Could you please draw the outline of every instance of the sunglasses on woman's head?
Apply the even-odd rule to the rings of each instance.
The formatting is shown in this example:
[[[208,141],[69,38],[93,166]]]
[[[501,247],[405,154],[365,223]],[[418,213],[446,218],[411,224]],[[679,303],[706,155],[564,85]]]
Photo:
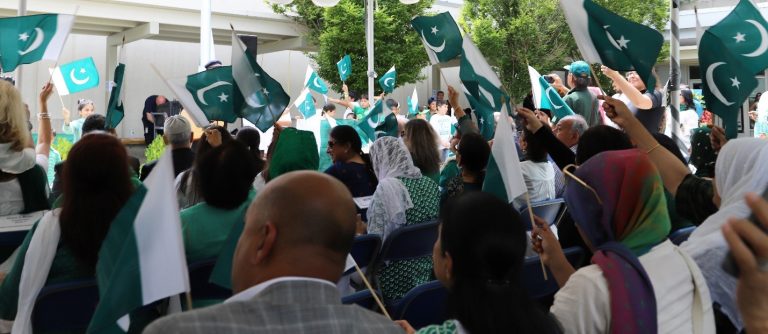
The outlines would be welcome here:
[[[595,189],[590,186],[584,181],[578,177],[574,173],[577,168],[578,170],[578,166],[574,164],[570,164],[565,166],[562,171],[564,175],[575,181],[579,184],[592,192],[595,196],[599,204],[602,205],[604,204]],[[566,186],[569,182],[569,178],[565,178]]]

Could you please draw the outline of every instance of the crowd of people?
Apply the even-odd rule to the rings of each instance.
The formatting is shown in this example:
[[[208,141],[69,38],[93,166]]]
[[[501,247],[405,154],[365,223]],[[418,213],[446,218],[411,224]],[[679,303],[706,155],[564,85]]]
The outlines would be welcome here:
[[[232,259],[232,297],[226,300],[193,299],[193,310],[130,324],[151,333],[235,331],[263,332],[458,333],[727,333],[767,331],[768,320],[768,202],[757,195],[768,187],[768,141],[757,139],[726,139],[722,128],[708,124],[702,111],[690,133],[690,151],[684,153],[663,132],[665,125],[662,95],[658,87],[647,87],[634,71],[623,74],[602,66],[618,94],[610,96],[595,88],[591,66],[579,60],[568,65],[566,81],[554,73],[546,76],[575,114],[552,122],[552,112],[526,105],[517,108],[512,126],[520,130],[517,143],[527,195],[534,202],[563,198],[566,208],[556,225],[537,217],[528,236],[520,219],[526,198],[508,199],[511,204],[482,191],[493,142],[482,136],[472,110],[462,108],[458,92],[452,87],[431,97],[422,112],[400,115],[400,137],[384,136],[366,143],[354,126],[332,123],[327,142],[319,145],[314,132],[276,125],[267,152],[260,151],[261,132],[245,126],[232,133],[226,127],[210,125],[197,140],[187,117],[165,116],[162,134],[172,158],[187,263],[219,259],[234,226],[244,226]],[[115,217],[157,165],[151,161],[140,167],[89,100],[78,102],[79,119],[71,120],[66,109],[63,132],[75,135],[75,142],[66,160],[56,165],[54,181],[47,179],[53,135],[47,105],[53,86],[43,85],[39,97],[37,142],[33,144],[28,114],[19,92],[9,83],[0,80],[0,216],[44,212],[17,247],[0,247],[0,333],[9,322],[30,316],[21,303],[25,268],[50,253],[49,263],[38,279],[47,284],[94,277],[99,251]],[[439,279],[447,293],[445,322],[415,329],[406,321],[395,322],[374,311],[341,303],[339,284],[356,235],[375,234],[385,241],[396,231],[409,226],[432,223],[440,224],[432,255],[384,263],[371,273],[385,303],[393,304],[417,286]],[[550,304],[531,298],[523,283],[523,262],[533,249],[560,287]],[[349,92],[345,85],[342,99],[329,99],[319,116],[326,120],[364,118],[373,108],[367,96]],[[166,98],[151,95],[142,114],[147,142],[155,135],[154,114]],[[40,245],[33,237],[41,233],[60,233],[58,245]],[[580,247],[589,261],[571,263],[563,250]],[[740,270],[738,278],[725,270],[720,263],[731,255]],[[669,235],[695,227],[689,238],[678,247]],[[682,103],[695,110],[690,89],[682,94]],[[327,154],[332,164],[320,172],[321,154]],[[397,101],[386,100],[389,110],[399,111]],[[335,103],[348,109],[337,116]]]

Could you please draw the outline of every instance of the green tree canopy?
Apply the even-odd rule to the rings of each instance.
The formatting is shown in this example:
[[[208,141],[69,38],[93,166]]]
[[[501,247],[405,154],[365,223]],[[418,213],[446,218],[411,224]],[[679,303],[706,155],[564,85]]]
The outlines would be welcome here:
[[[468,32],[490,63],[495,65],[499,72],[500,78],[512,97],[520,99],[530,91],[530,83],[526,66],[529,64],[544,74],[550,71],[559,70],[571,60],[581,58],[562,11],[557,0],[465,0],[461,23],[464,30]],[[662,32],[668,19],[668,2],[664,0],[648,0],[644,1],[626,0],[592,0],[598,4],[628,19],[646,24]],[[666,44],[659,58],[664,58],[669,54]]]
[[[367,92],[367,62],[365,8],[365,0],[341,0],[335,7],[323,8],[316,6],[309,0],[294,0],[289,6],[272,6],[276,13],[288,13],[298,22],[308,27],[310,41],[318,46],[318,52],[307,55],[319,65],[318,74],[335,90],[340,91],[341,83],[335,64],[346,54],[350,55],[352,62],[352,73],[347,83],[351,91]],[[432,6],[432,0],[423,0],[416,4],[406,5],[396,0],[378,0],[374,16],[374,34],[375,70],[380,77],[394,65],[398,72],[397,82],[399,86],[425,79],[420,73],[429,63],[426,53],[418,35],[410,26],[410,21],[414,16],[421,15]],[[376,92],[381,92],[377,84]]]

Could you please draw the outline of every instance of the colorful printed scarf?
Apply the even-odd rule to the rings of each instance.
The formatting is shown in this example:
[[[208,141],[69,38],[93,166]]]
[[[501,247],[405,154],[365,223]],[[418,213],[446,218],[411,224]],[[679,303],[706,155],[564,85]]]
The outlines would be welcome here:
[[[600,267],[608,283],[611,303],[611,333],[657,333],[657,308],[652,284],[638,258],[666,239],[671,229],[662,182],[659,174],[646,155],[635,149],[604,152],[593,157],[579,167],[574,174],[595,190],[599,198],[589,189],[576,182],[569,182],[564,195],[569,210],[577,225],[595,250],[591,261]]]

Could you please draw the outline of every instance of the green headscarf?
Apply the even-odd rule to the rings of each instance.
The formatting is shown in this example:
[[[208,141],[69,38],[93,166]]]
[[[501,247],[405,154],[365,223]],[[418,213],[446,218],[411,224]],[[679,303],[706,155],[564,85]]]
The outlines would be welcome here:
[[[285,128],[280,134],[275,149],[275,151],[269,163],[269,180],[274,179],[285,173],[301,170],[318,170],[319,162],[319,155],[316,141],[313,133],[309,131],[304,131],[293,128]]]

